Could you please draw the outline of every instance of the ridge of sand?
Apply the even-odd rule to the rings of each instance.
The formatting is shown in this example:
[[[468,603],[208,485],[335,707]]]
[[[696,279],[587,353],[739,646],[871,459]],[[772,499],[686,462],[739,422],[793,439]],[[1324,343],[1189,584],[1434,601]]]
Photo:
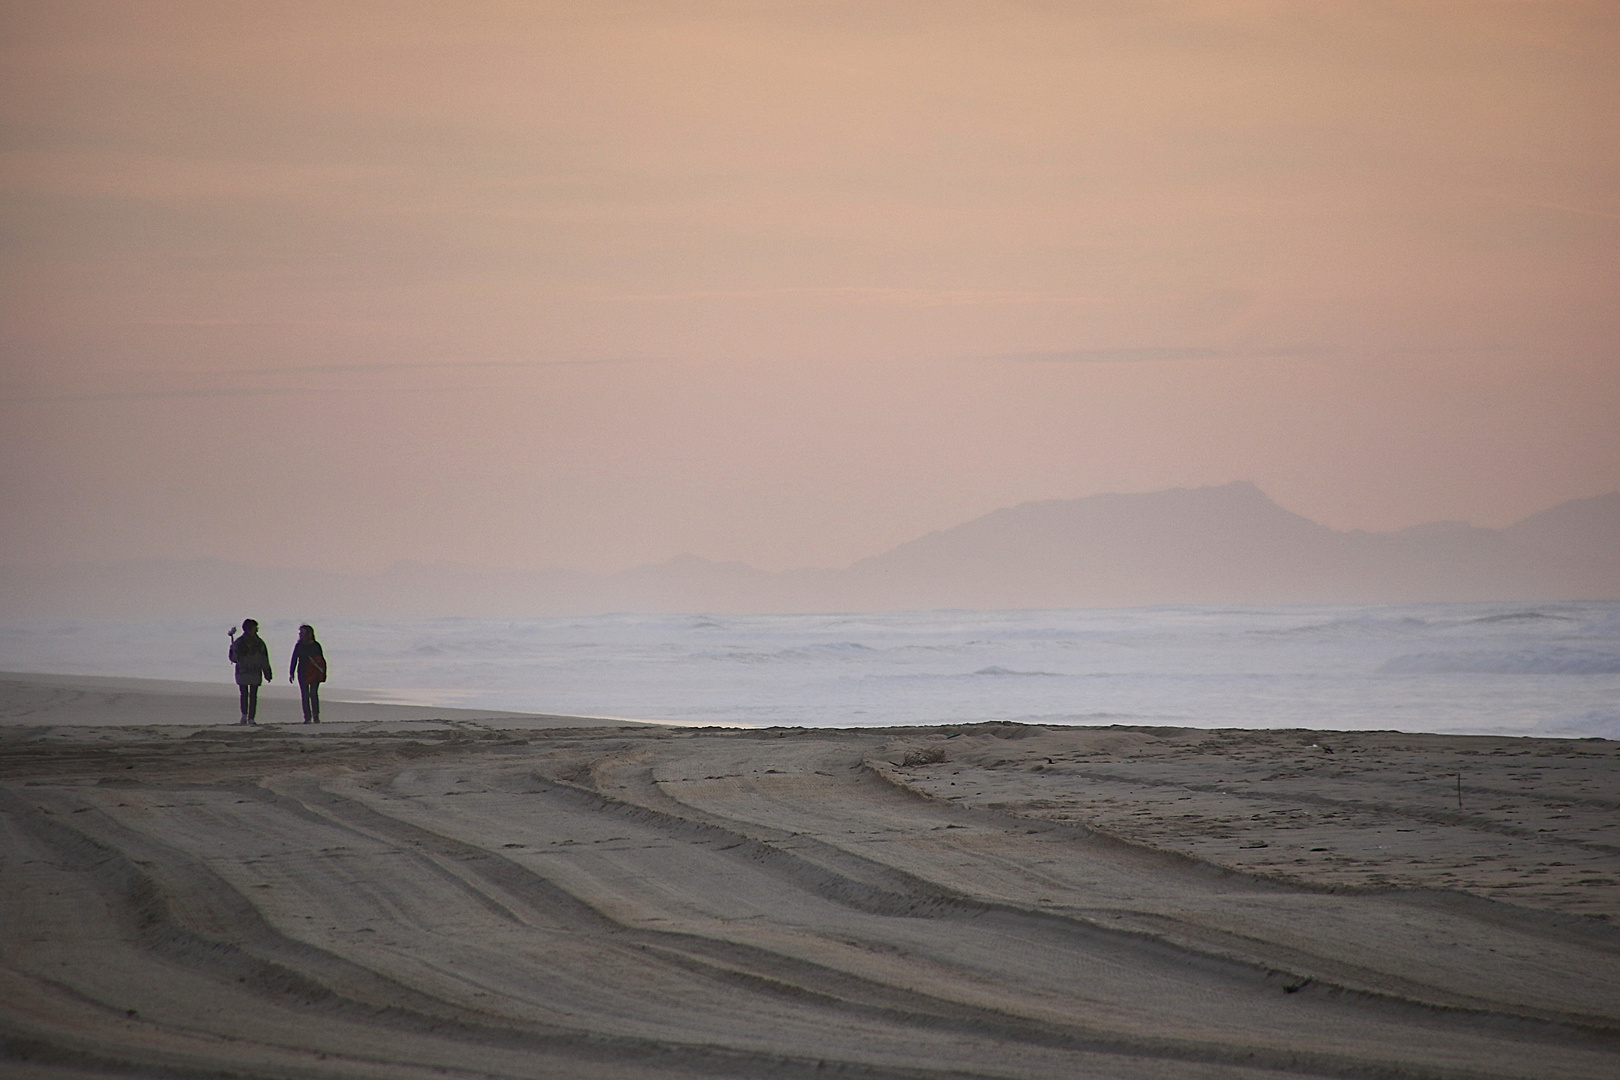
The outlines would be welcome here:
[[[1620,743],[1604,740],[1328,731],[1135,728],[1047,729],[1017,725],[982,725],[901,737],[885,748],[872,763],[889,781],[948,803],[1087,828],[1238,871],[1331,887],[1446,889],[1534,908],[1620,922]]]
[[[0,1070],[14,1076],[235,1075],[262,1077],[714,1077],[1608,1078],[1620,1071],[1620,930],[1605,920],[1607,886],[1513,890],[1504,904],[1483,879],[1439,889],[1390,882],[1417,869],[1389,845],[1348,862],[1246,864],[1310,832],[1350,848],[1389,820],[1422,821],[1421,846],[1473,843],[1457,861],[1476,867],[1509,858],[1490,843],[1541,844],[1586,877],[1616,877],[1612,799],[1620,744],[1559,740],[966,725],[939,729],[395,728],[62,727],[0,726]],[[1404,760],[1417,775],[1471,749],[1480,787],[1592,808],[1594,819],[1445,815],[1384,775]],[[1298,782],[1300,818],[1272,812]],[[1306,737],[1335,767],[1318,776]],[[1169,791],[1198,808],[1168,812]]]

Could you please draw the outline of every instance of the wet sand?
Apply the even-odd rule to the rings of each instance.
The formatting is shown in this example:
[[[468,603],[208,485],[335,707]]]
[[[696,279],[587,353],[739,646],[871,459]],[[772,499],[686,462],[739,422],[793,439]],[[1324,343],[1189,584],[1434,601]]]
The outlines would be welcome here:
[[[1611,1077],[1620,1072],[1619,743],[1357,734],[972,725],[933,729],[686,729],[419,717],[314,726],[68,725],[0,722],[0,1068],[7,1076],[232,1075],[263,1077]]]
[[[36,724],[54,726],[214,725],[237,722],[241,710],[235,685],[91,676],[0,672],[0,724]],[[428,723],[501,722],[507,727],[586,726],[621,726],[639,721],[618,719],[461,709],[356,700],[363,692],[322,688],[322,723],[354,723],[415,721]],[[261,686],[256,719],[262,725],[303,724],[299,689],[287,683]]]

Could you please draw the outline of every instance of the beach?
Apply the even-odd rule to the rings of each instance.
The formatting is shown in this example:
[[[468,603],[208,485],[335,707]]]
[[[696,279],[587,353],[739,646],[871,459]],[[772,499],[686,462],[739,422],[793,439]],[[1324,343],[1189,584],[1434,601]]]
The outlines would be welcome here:
[[[212,726],[237,720],[241,705],[234,685],[83,675],[49,675],[0,671],[0,724],[41,724],[53,727]],[[425,723],[435,726],[463,721],[498,722],[510,727],[567,725],[571,727],[636,724],[632,720],[420,706],[348,699],[328,691],[323,693],[322,719],[329,723],[363,724],[368,722]],[[300,693],[293,685],[264,684],[259,691],[259,717],[265,725],[301,721]]]
[[[581,717],[332,702],[321,726],[298,724],[297,703],[268,698],[257,729],[236,726],[233,688],[101,678],[0,675],[0,1020],[6,1076],[501,1077],[1614,1077],[1620,1063],[1620,743],[1598,739],[995,723],[853,728],[689,728]]]

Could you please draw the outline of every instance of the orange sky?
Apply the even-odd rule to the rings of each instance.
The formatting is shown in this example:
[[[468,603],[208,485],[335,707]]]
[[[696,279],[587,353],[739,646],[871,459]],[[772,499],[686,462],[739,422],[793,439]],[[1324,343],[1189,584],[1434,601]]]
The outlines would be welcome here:
[[[400,559],[605,570],[688,552],[769,567],[835,565],[1018,501],[1251,479],[1287,507],[1337,527],[1389,528],[1449,517],[1497,526],[1560,501],[1620,489],[1620,188],[1614,124],[1620,113],[1620,7],[1612,3],[1299,0],[916,3],[860,2],[0,3],[0,502],[0,563],[195,555],[366,570]]]

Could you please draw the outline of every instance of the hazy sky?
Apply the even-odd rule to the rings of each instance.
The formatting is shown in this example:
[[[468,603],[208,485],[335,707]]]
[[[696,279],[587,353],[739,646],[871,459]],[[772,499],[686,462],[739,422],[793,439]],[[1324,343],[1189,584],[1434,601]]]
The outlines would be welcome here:
[[[1499,525],[1561,501],[1620,489],[1620,63],[1620,4],[1555,2],[1291,0],[520,2],[0,2],[0,563],[203,555],[366,570],[400,559],[608,570],[688,552],[773,568],[838,564],[1019,501],[1251,479],[1289,508],[1336,527],[1391,528],[1447,517]]]

